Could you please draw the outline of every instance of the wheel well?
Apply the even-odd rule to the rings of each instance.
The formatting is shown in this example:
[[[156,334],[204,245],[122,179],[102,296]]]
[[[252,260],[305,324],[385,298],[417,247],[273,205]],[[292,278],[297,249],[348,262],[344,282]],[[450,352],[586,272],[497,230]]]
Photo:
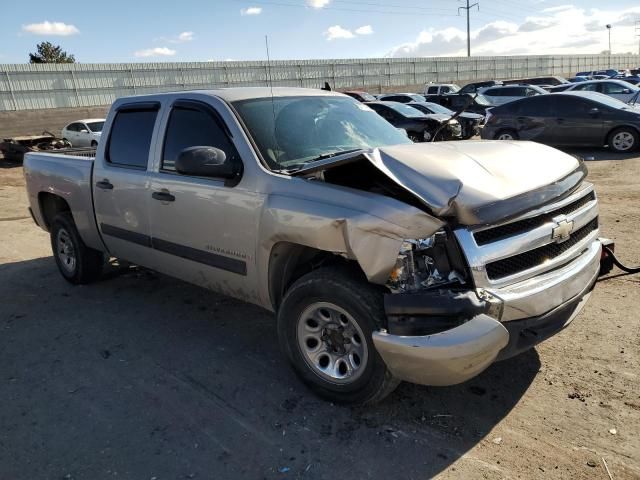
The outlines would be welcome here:
[[[625,125],[618,125],[612,128],[606,133],[605,138],[605,142],[606,144],[609,140],[610,135],[615,131],[621,128],[628,128],[633,130],[637,132],[636,133],[640,135],[640,129],[637,127],[633,125],[629,125],[623,124]]]
[[[46,192],[41,192],[38,197],[40,209],[47,230],[49,230],[52,222],[56,215],[62,212],[71,211],[71,210],[67,202],[61,196]]]
[[[333,264],[342,264],[359,272],[364,278],[364,274],[357,262],[348,260],[337,254],[302,245],[286,242],[281,242],[273,246],[269,261],[269,292],[273,308],[277,310],[288,288],[298,279],[304,275],[322,266]]]

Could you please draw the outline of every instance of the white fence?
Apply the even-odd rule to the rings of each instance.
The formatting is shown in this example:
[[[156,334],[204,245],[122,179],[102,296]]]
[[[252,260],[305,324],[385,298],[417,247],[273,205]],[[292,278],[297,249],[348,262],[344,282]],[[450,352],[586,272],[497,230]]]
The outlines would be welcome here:
[[[119,96],[191,89],[243,86],[265,86],[270,68],[265,61],[240,62],[100,64],[0,64],[0,111],[7,111],[108,105]],[[297,86],[315,88],[321,87],[327,80],[335,89],[358,88],[375,92],[400,89],[430,82],[466,82],[474,80],[520,78],[542,75],[568,75],[583,70],[596,70],[608,68],[637,68],[640,64],[639,55],[568,55],[564,56],[463,57],[403,58],[279,61],[271,62],[271,76],[274,86]]]

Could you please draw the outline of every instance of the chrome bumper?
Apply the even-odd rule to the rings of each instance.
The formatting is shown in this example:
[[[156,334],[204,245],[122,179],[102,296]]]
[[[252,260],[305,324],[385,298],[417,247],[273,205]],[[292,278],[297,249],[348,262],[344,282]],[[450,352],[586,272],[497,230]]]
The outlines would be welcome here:
[[[463,382],[477,375],[493,363],[501,349],[505,347],[509,340],[509,334],[506,328],[498,321],[484,314],[480,314],[464,324],[448,331],[432,335],[414,337],[393,335],[383,332],[374,332],[373,337],[374,344],[391,372],[399,379],[417,384],[441,386],[451,385]]]
[[[373,337],[374,344],[391,372],[400,379],[419,384],[441,386],[458,384],[478,375],[497,359],[507,358],[532,347],[566,327],[583,308],[598,275],[601,247],[600,242],[595,239],[579,257],[567,265],[541,275],[501,289],[483,290],[494,297],[490,310],[497,318],[484,314],[478,314],[462,325],[440,333],[422,336],[406,336],[389,334],[385,331],[374,332]],[[502,304],[502,309],[495,309],[495,299]]]

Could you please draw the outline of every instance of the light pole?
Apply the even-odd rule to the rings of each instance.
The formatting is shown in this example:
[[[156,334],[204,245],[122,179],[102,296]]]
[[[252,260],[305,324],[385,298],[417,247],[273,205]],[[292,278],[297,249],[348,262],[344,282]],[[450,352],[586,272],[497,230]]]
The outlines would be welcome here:
[[[611,30],[612,26],[611,24],[607,24],[606,27],[608,31],[608,40],[609,46],[608,53],[609,55],[608,60],[609,68],[611,68],[611,53],[612,55],[611,48]]]

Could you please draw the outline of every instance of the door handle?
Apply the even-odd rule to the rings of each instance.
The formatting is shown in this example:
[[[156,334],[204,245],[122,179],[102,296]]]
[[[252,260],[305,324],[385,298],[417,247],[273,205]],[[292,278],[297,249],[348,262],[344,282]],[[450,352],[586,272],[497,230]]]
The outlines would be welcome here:
[[[105,190],[111,190],[114,188],[113,184],[110,183],[109,180],[105,179],[103,180],[98,182],[97,181],[95,185],[99,188]]]
[[[152,193],[152,197],[153,199],[165,202],[171,202],[175,201],[175,196],[174,196],[167,191],[161,191],[159,192],[154,192]]]

